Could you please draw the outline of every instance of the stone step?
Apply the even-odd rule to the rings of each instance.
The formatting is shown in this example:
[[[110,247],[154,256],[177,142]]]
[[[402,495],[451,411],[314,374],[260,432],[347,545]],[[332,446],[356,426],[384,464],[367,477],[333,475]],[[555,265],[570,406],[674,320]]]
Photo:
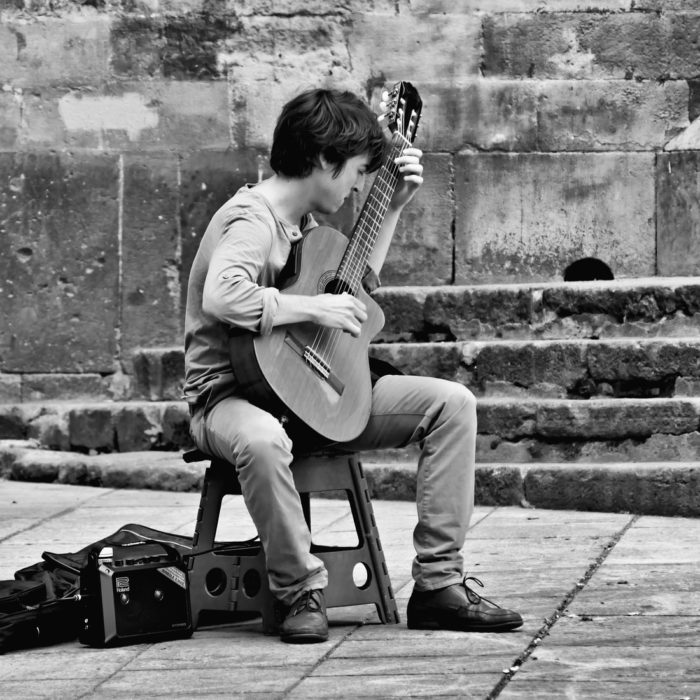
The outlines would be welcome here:
[[[656,277],[605,281],[427,287],[384,287],[376,291],[376,299],[385,311],[386,323],[377,340],[384,341],[476,340],[493,338],[522,339],[700,336],[700,277],[660,278]]]
[[[530,398],[483,398],[478,401],[479,435],[477,445],[478,460],[482,462],[505,461],[512,463],[575,461],[693,461],[700,452],[700,397],[651,399],[601,398],[585,400]],[[69,402],[0,405],[0,439],[36,439],[41,446],[61,450],[89,453],[130,452],[148,450],[176,450],[190,445],[188,411],[183,401],[131,401],[122,402],[73,403]],[[382,452],[383,460],[402,461],[406,450]]]
[[[464,383],[478,396],[509,396],[563,398],[589,398],[597,396],[646,398],[682,396],[700,396],[700,335],[674,338],[625,338],[598,340],[583,339],[450,341],[444,342],[406,342],[378,343],[370,346],[370,355],[391,363],[406,373],[446,378]],[[134,397],[152,400],[172,400],[181,397],[184,374],[184,357],[182,348],[141,349],[134,353],[131,393]]]
[[[370,355],[391,363],[406,373],[447,378],[463,383],[479,397],[513,396],[586,399],[597,396],[650,398],[655,397],[700,396],[700,336],[685,338],[622,339],[600,340],[502,340],[429,343],[395,343],[377,344],[370,347]]]
[[[563,463],[547,464],[513,465],[500,462],[477,465],[475,499],[479,505],[519,505],[528,507],[636,513],[653,515],[700,516],[700,462],[679,463],[661,461],[650,463],[567,464]],[[0,478],[23,481],[60,483],[115,488],[148,489],[179,491],[200,491],[206,462],[186,464],[180,452],[147,451],[96,455],[41,449],[32,441],[0,440]],[[373,461],[371,455],[363,454],[360,458],[374,499],[414,500],[416,491],[416,462],[387,464]]]
[[[377,299],[386,312],[386,325],[371,348],[374,354],[412,354],[410,366],[427,364],[424,373],[451,372],[462,365],[476,393],[481,395],[518,394],[523,390],[546,396],[586,397],[599,394],[650,396],[693,395],[699,392],[686,358],[672,357],[674,341],[685,343],[684,348],[700,336],[700,276],[585,282],[426,287],[388,287],[377,290]],[[183,348],[179,347],[138,348],[125,362],[125,369],[110,373],[0,373],[0,402],[109,399],[179,400],[184,373]],[[394,343],[434,343],[428,356],[417,358],[426,350],[382,347]],[[583,340],[606,342],[599,353],[588,345],[582,358],[573,346]],[[519,341],[558,341],[569,344],[565,347],[538,345],[516,347]],[[487,367],[500,365],[504,354],[511,356],[503,378]],[[478,350],[481,356],[476,376],[469,356]],[[623,339],[636,340],[640,345],[614,345]],[[512,341],[514,346],[501,345],[488,348],[488,343]],[[487,345],[459,346],[449,343],[478,342]],[[670,358],[674,368],[665,373],[663,363]],[[647,349],[642,341],[657,341]],[[554,382],[539,379],[554,374]],[[464,363],[459,354],[466,347]],[[661,350],[665,337],[668,348]]]

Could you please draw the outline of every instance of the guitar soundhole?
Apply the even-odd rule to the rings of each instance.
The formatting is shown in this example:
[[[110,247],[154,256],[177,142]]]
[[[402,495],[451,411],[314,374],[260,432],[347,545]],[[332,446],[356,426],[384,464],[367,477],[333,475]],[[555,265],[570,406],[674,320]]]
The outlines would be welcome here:
[[[345,292],[352,294],[353,291],[350,285],[345,281],[339,278],[335,277],[325,285],[324,292],[327,293],[337,294],[341,294]]]

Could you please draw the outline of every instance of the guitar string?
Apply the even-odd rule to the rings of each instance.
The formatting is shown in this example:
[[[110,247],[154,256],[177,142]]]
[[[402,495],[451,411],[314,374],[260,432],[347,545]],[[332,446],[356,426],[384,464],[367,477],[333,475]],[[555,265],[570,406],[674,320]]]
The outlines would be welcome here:
[[[392,136],[391,148],[387,161],[377,175],[378,184],[364,206],[364,219],[360,222],[358,230],[353,236],[340,264],[336,278],[347,284],[351,293],[355,295],[359,290],[366,266],[363,261],[371,252],[398,180],[399,169],[394,161],[411,143],[404,135],[397,131]],[[330,329],[323,327],[318,330],[311,349],[329,369],[331,365],[344,331],[338,329]]]
[[[362,263],[357,248],[364,255],[368,255],[371,251],[398,179],[398,166],[393,162],[411,143],[401,134],[396,131],[392,138],[391,150],[387,161],[378,175],[378,186],[374,188],[373,197],[366,202],[364,214],[370,213],[369,219],[361,221],[356,235],[353,236],[339,268],[343,271],[343,263],[346,262],[347,274],[337,276],[347,283],[351,293],[357,294],[366,266]],[[323,328],[315,349],[325,364],[330,367],[344,332],[339,329],[331,329]],[[373,234],[373,241],[366,233]],[[322,340],[326,343],[321,347]],[[369,225],[374,223],[374,229]]]

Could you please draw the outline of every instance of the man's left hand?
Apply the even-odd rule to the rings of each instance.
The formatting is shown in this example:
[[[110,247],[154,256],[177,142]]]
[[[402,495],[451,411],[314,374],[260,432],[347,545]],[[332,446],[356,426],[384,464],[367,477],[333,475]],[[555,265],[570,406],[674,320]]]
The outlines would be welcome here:
[[[422,150],[412,147],[405,149],[401,155],[395,159],[399,172],[399,179],[393,196],[390,203],[392,209],[399,210],[403,208],[412,198],[423,182],[423,166],[421,162],[422,154]]]

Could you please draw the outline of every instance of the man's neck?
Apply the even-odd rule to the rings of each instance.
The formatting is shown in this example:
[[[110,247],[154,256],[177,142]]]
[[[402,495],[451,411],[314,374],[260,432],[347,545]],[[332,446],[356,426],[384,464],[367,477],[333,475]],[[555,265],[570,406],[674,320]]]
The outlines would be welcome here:
[[[255,188],[268,200],[278,217],[294,225],[300,225],[303,217],[310,212],[312,208],[310,201],[308,185],[303,178],[288,178],[275,174],[258,184]]]

